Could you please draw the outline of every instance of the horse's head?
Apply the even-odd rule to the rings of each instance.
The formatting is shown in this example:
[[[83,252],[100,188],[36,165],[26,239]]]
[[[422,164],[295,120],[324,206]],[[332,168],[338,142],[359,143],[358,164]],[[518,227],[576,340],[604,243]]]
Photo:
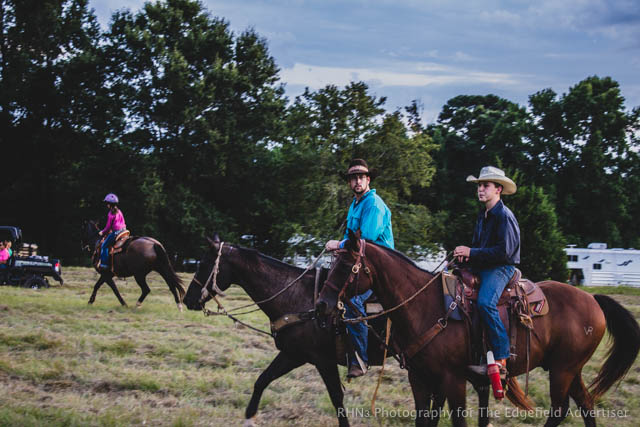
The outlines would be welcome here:
[[[363,293],[370,289],[372,285],[372,274],[370,268],[367,264],[365,256],[365,252],[366,242],[361,239],[361,235],[359,230],[355,232],[348,230],[348,238],[344,245],[344,248],[336,251],[337,256],[325,282],[325,284],[319,296],[316,306],[316,310],[320,316],[326,314],[341,301]]]
[[[91,254],[92,253],[99,238],[99,228],[96,222],[91,220],[83,220],[82,223],[80,236],[81,249]]]
[[[213,238],[206,237],[207,241],[208,247],[201,259],[183,301],[189,310],[201,310],[206,302],[210,300],[213,296],[225,290],[230,286],[230,281],[225,277],[228,276],[226,263],[224,261],[224,254],[231,246],[224,244],[216,233]]]

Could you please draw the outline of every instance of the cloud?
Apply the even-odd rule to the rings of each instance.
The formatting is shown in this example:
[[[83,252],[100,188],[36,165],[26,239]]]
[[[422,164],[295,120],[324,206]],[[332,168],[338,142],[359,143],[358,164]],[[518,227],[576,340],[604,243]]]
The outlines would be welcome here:
[[[307,86],[313,89],[318,89],[330,84],[344,86],[353,81],[363,81],[374,87],[411,86],[415,87],[432,86],[443,86],[457,84],[520,85],[522,80],[518,77],[507,73],[497,73],[467,70],[435,64],[407,64],[407,67],[398,67],[407,71],[384,70],[365,68],[321,66],[297,63],[289,68],[284,68],[281,72],[281,77],[284,82],[293,85]]]

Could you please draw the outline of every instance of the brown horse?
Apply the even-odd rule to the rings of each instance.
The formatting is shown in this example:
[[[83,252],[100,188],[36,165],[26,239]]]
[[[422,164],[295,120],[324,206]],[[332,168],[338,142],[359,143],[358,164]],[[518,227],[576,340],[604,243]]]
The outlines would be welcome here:
[[[142,292],[136,304],[137,308],[141,306],[146,296],[151,292],[145,277],[152,271],[158,272],[169,286],[179,310],[182,310],[182,299],[185,294],[181,279],[177,275],[172,267],[166,251],[161,243],[150,237],[130,238],[131,242],[127,244],[126,249],[122,252],[113,256],[113,272],[101,272],[96,269],[101,275],[95,285],[88,303],[93,304],[99,289],[105,282],[110,286],[122,306],[127,305],[121,296],[113,279],[114,275],[120,277],[134,277]],[[81,243],[82,247],[91,255],[97,249],[101,241],[97,224],[93,221],[83,221]]]
[[[625,375],[637,356],[640,346],[640,328],[632,315],[612,298],[602,295],[595,296],[569,285],[553,281],[538,282],[546,295],[550,309],[547,315],[533,319],[535,333],[531,337],[530,369],[540,366],[549,371],[550,382],[551,410],[545,426],[556,426],[568,415],[569,395],[580,408],[585,426],[595,426],[593,407],[596,400]],[[372,289],[385,309],[399,308],[389,313],[396,331],[395,340],[403,350],[424,337],[445,315],[442,287],[432,274],[421,269],[401,253],[361,240],[359,233],[349,232],[349,239],[340,253],[332,270],[320,295],[317,306],[318,312],[324,312],[337,304],[338,292],[334,289],[346,286],[346,297]],[[465,426],[466,380],[474,379],[466,368],[470,363],[467,332],[464,322],[449,321],[435,338],[410,359],[409,377],[417,412],[416,425],[426,425],[435,421],[428,418],[432,395],[445,397],[449,403],[453,425]],[[588,390],[584,385],[581,374],[583,367],[593,354],[607,329],[613,341],[607,359]],[[514,377],[526,372],[526,357],[517,357],[515,362],[509,362],[508,398],[520,408],[533,409]],[[523,349],[526,344],[526,331],[519,325],[516,348]],[[352,271],[359,262],[363,266],[355,278]],[[410,366],[420,366],[419,372]],[[413,300],[403,305],[412,296]]]
[[[253,301],[259,302],[259,307],[273,323],[287,315],[304,313],[304,318],[279,331],[275,336],[277,347],[280,351],[268,367],[257,379],[251,399],[246,409],[245,415],[248,425],[257,412],[262,393],[270,383],[291,371],[307,363],[314,365],[323,380],[336,411],[340,426],[348,426],[347,412],[343,403],[344,395],[339,376],[335,329],[322,327],[314,318],[314,287],[316,275],[315,268],[307,271],[269,257],[253,249],[244,248],[221,242],[217,235],[213,239],[207,238],[209,248],[202,258],[184,299],[187,308],[194,310],[201,310],[204,303],[212,298],[209,294],[202,300],[202,290],[204,285],[214,295],[213,289],[225,290],[232,284],[236,284],[243,288]],[[381,359],[382,350],[377,346],[369,344],[370,360]],[[326,268],[320,271],[322,284],[326,275]],[[216,262],[218,262],[218,269],[213,280]]]

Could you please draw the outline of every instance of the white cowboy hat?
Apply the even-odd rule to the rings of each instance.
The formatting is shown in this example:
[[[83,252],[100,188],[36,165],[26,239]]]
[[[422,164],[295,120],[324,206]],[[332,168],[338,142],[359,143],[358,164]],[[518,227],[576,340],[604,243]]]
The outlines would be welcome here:
[[[502,195],[510,195],[516,193],[517,187],[513,181],[505,175],[504,171],[494,166],[486,166],[481,169],[478,179],[470,174],[466,179],[466,181],[475,183],[482,182],[492,182],[501,184],[503,187]]]

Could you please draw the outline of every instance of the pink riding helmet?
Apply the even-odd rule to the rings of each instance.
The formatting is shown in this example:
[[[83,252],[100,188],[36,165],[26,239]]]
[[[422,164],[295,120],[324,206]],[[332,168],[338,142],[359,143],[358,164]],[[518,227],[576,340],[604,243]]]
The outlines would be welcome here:
[[[119,203],[119,199],[118,198],[115,194],[111,193],[110,193],[106,195],[103,201],[108,203],[117,204]]]

